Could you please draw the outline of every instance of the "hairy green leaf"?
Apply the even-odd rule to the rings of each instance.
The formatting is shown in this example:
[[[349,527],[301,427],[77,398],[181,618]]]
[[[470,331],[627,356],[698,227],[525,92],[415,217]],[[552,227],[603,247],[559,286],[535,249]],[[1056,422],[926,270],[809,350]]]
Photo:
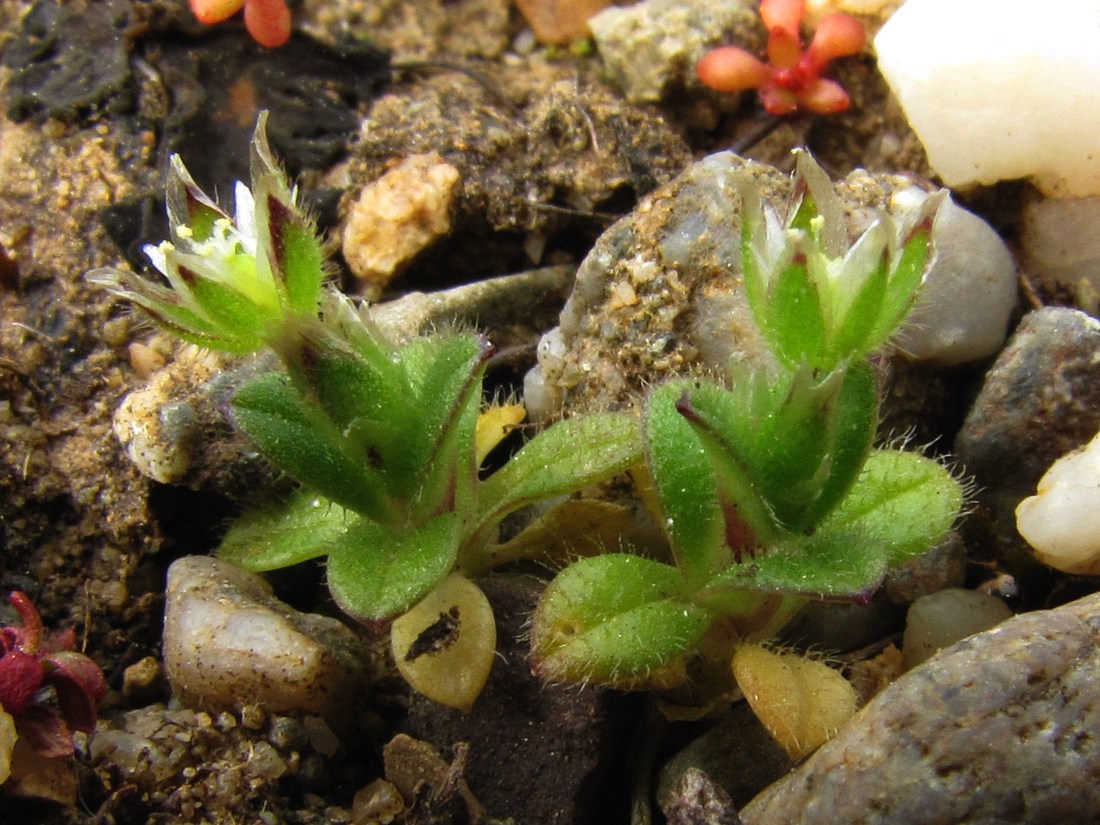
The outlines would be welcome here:
[[[532,502],[574,492],[612,477],[641,462],[643,457],[638,421],[624,413],[598,413],[558,422],[529,441],[509,462],[480,485],[478,492],[478,514],[470,545],[474,553],[478,553],[488,540],[487,532],[513,511]]]
[[[942,466],[922,456],[901,451],[881,450],[872,452],[851,491],[814,533],[804,536],[792,536],[733,566],[715,578],[704,596],[728,589],[748,589],[829,597],[868,598],[889,567],[927,551],[941,539],[957,517],[962,501],[961,487]]]
[[[364,620],[380,622],[402,614],[419,601],[450,573],[456,560],[461,523],[456,513],[444,513],[418,527],[394,530],[375,522],[360,520],[348,528],[330,547],[327,572],[329,588],[336,602],[347,612]]]
[[[269,459],[296,480],[338,503],[363,515],[386,522],[393,521],[397,507],[386,496],[379,480],[360,459],[347,453],[342,435],[316,407],[305,402],[285,375],[271,373],[252,380],[239,389],[230,404],[233,420],[250,437]]]
[[[712,622],[711,613],[690,603],[676,568],[630,554],[611,554],[581,560],[565,569],[548,586],[540,600],[532,626],[533,669],[542,677],[551,681],[582,683],[590,680],[619,688],[672,687],[684,679],[684,659]]]
[[[727,535],[726,519],[719,500],[716,474],[706,450],[692,426],[677,408],[685,393],[699,390],[702,382],[674,381],[654,387],[647,402],[645,421],[645,441],[648,461],[663,511],[663,526],[671,542],[677,563],[691,588],[702,587],[711,576],[728,566],[734,559],[729,540],[738,541],[738,537]],[[766,509],[753,490],[750,477],[742,468],[731,468],[727,482],[730,505],[735,498],[746,503],[739,510],[741,518],[749,531],[757,531],[759,521],[769,519]]]
[[[246,512],[232,523],[217,551],[219,558],[245,569],[258,572],[282,568],[327,555],[329,548],[359,516],[309,490],[300,490],[287,499]]]

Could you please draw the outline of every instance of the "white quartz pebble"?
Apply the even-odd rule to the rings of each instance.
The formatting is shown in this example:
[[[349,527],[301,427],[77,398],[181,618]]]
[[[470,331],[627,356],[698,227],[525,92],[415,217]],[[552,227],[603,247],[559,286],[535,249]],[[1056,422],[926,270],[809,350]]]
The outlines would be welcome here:
[[[880,69],[904,109],[908,121],[925,146],[932,166],[947,185],[956,187],[1029,177],[1048,195],[1079,197],[1100,193],[1100,2],[1079,0],[908,0],[881,29],[874,42]]]
[[[163,648],[165,667],[174,693],[187,705],[216,709],[235,709],[244,704],[256,704],[275,712],[302,711],[321,715],[332,721],[346,720],[354,713],[356,696],[364,691],[366,647],[356,634],[335,619],[296,611],[273,596],[269,584],[261,577],[211,557],[191,556],[174,561],[168,572]]]
[[[1100,574],[1100,433],[1084,447],[1059,458],[1039,481],[1036,495],[1024,499],[1016,509],[1017,529],[1032,547],[1040,561],[1064,572],[1083,574]]]

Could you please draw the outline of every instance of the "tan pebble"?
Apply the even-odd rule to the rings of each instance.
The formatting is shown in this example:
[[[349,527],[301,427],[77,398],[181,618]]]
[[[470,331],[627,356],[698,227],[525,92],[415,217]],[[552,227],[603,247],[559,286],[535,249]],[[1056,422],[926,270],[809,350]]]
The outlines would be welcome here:
[[[533,30],[538,41],[547,44],[567,43],[588,35],[587,21],[590,17],[610,5],[611,0],[516,0],[516,5]]]
[[[451,230],[451,208],[459,189],[460,172],[435,153],[410,156],[380,178],[364,187],[349,212],[343,235],[343,254],[352,272],[366,283],[368,290],[380,291],[419,253]]]
[[[154,657],[148,656],[126,668],[123,675],[123,694],[128,699],[143,699],[148,698],[160,689],[163,670],[160,662]]]

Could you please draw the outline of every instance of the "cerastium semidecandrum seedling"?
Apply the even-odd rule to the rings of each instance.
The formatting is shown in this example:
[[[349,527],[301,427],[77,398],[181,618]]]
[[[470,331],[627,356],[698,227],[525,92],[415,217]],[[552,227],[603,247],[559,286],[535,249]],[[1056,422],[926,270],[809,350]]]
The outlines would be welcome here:
[[[742,272],[746,296],[773,359],[764,366],[733,362],[725,381],[678,379],[655,385],[645,404],[643,426],[647,463],[658,500],[658,516],[672,550],[672,564],[623,552],[580,560],[561,572],[543,594],[533,625],[534,668],[548,680],[595,682],[627,688],[679,686],[688,676],[687,664],[701,653],[729,662],[736,645],[769,638],[810,598],[868,599],[889,567],[927,551],[953,525],[962,503],[962,487],[941,464],[912,452],[873,448],[880,393],[871,359],[887,342],[912,307],[930,261],[932,221],[940,199],[929,198],[918,213],[899,223],[884,214],[849,248],[844,221],[822,217],[842,214],[829,180],[805,152],[798,157],[797,202],[785,224],[761,205],[749,182],[742,186]]]
[[[160,326],[199,346],[236,353],[274,351],[281,367],[244,384],[230,401],[230,416],[268,458],[302,486],[290,500],[245,514],[228,532],[218,554],[256,572],[327,556],[328,585],[337,603],[350,614],[379,628],[392,622],[395,657],[406,678],[431,699],[469,709],[488,675],[495,649],[495,627],[488,602],[471,578],[493,566],[497,526],[506,515],[536,500],[564,495],[614,476],[642,459],[637,422],[626,414],[606,413],[561,422],[537,435],[487,480],[478,480],[480,458],[494,438],[482,412],[482,378],[491,347],[481,335],[458,330],[393,342],[324,280],[324,246],[270,152],[261,115],[252,147],[252,189],[237,185],[235,216],[231,218],[198,188],[177,156],[172,159],[166,189],[172,239],[146,251],[168,286],[116,268],[98,270],[89,277],[143,308]],[[430,649],[419,643],[424,632],[439,637]]]

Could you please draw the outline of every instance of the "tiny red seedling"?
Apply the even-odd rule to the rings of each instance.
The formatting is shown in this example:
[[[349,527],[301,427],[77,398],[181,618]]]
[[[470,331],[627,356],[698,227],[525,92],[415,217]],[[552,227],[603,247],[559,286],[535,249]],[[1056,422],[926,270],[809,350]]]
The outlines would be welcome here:
[[[65,757],[73,754],[72,731],[93,732],[97,722],[97,704],[108,691],[103,672],[93,660],[75,650],[76,638],[72,628],[46,635],[37,609],[25,594],[17,591],[10,594],[10,601],[22,619],[22,626],[6,626],[0,629],[0,707],[13,717],[20,738],[26,739],[34,750],[44,757]]]
[[[761,0],[760,15],[768,31],[767,64],[742,48],[731,46],[720,47],[707,53],[697,64],[697,76],[703,84],[718,91],[731,92],[757,88],[766,112],[779,116],[804,110],[819,114],[830,114],[843,111],[851,105],[850,97],[840,84],[821,76],[832,60],[858,53],[865,45],[866,33],[862,23],[850,15],[834,14],[823,17],[808,48],[803,49],[799,31],[805,8],[805,0]]]

